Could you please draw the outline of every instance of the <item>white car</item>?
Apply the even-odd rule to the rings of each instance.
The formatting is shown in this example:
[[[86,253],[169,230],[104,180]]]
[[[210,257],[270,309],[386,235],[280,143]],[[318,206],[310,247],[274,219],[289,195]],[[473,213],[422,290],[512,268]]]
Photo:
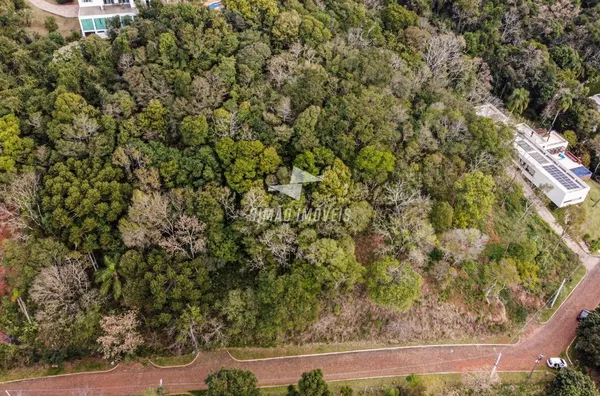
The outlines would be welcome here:
[[[561,358],[555,357],[556,358],[551,358],[547,359],[547,363],[548,367],[556,369],[560,369],[568,367],[567,366],[567,364],[565,360]]]

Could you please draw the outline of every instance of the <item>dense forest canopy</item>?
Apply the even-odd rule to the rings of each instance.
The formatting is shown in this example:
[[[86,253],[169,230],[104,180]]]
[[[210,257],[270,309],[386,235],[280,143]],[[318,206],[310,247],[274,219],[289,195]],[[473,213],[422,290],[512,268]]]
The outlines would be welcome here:
[[[13,238],[5,242],[0,329],[20,343],[0,346],[3,366],[44,359],[54,361],[100,350],[108,359],[134,352],[190,351],[205,347],[263,345],[299,342],[458,337],[506,329],[523,322],[552,292],[578,261],[531,211],[510,171],[512,155],[512,130],[475,114],[472,106],[488,102],[506,106],[515,117],[523,114],[547,128],[550,124],[569,133],[587,165],[596,162],[598,112],[587,96],[598,80],[600,61],[600,5],[595,1],[482,1],[224,0],[222,12],[209,10],[196,2],[168,6],[153,0],[128,27],[113,22],[108,39],[51,34],[44,38],[27,31],[28,13],[23,0],[0,1],[0,210]],[[283,208],[301,212],[333,207],[350,214],[334,221],[254,221],[245,215],[258,208]],[[268,186],[288,184],[294,166],[324,180],[304,185],[299,201],[269,190]]]

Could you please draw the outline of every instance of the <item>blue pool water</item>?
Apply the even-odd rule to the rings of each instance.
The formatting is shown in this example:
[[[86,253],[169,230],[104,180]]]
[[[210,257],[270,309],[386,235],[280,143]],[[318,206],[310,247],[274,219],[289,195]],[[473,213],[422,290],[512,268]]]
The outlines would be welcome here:
[[[216,3],[212,3],[208,5],[209,10],[210,9],[214,9],[217,8],[221,6],[221,2],[214,2]]]

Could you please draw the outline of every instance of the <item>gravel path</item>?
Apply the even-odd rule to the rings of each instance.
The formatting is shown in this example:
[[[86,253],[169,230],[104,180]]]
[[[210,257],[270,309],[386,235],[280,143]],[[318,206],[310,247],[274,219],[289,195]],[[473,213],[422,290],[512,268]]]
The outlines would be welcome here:
[[[53,4],[47,2],[43,0],[28,0],[31,5],[42,10],[55,15],[67,18],[74,18],[78,17],[79,6],[77,3],[73,4],[67,4],[63,5]]]

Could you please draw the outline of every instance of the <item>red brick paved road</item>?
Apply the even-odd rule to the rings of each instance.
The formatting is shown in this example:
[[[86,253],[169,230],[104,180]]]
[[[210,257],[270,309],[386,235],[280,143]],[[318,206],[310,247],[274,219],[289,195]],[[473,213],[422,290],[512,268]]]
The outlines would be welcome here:
[[[6,390],[12,395],[67,395],[83,391],[87,394],[117,395],[139,393],[147,388],[157,386],[161,379],[170,392],[179,392],[202,388],[204,380],[211,370],[217,370],[222,367],[237,367],[253,371],[258,376],[260,386],[275,385],[285,385],[297,382],[302,372],[317,368],[323,369],[326,379],[333,380],[424,373],[458,372],[487,370],[491,368],[499,351],[504,351],[499,366],[499,371],[529,370],[540,353],[550,356],[557,356],[568,347],[575,335],[577,313],[584,308],[593,308],[600,303],[600,266],[596,265],[548,323],[542,326],[529,326],[521,340],[517,345],[468,345],[456,346],[412,347],[378,350],[246,361],[235,361],[225,351],[201,354],[194,363],[186,367],[160,369],[148,366],[120,367],[109,373],[95,373],[43,378],[0,384],[0,394]]]

